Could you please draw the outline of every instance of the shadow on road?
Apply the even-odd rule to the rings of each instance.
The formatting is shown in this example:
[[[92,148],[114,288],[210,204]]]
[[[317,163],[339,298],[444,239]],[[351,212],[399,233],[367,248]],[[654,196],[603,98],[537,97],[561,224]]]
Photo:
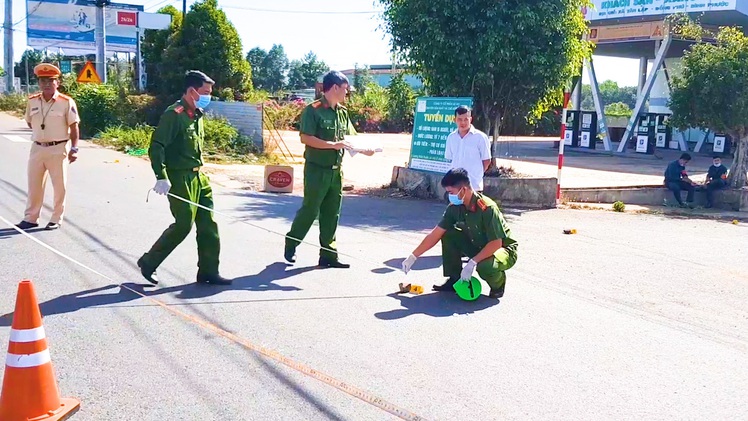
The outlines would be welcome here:
[[[194,299],[211,297],[226,291],[299,291],[302,289],[294,286],[283,286],[274,284],[273,282],[302,274],[317,269],[317,266],[289,269],[285,263],[277,262],[268,266],[258,274],[235,278],[231,285],[223,286],[206,285],[194,283],[163,288],[154,291],[148,295],[158,295],[176,293],[176,298],[183,299]]]
[[[137,294],[121,286],[112,284],[106,286],[65,295],[60,296],[48,301],[39,304],[41,313],[44,317],[54,315],[72,313],[82,309],[125,303],[140,298]],[[6,327],[11,325],[13,313],[8,313],[0,316],[0,327]],[[130,283],[126,283],[125,286],[142,292],[144,285]],[[117,290],[113,293],[101,294],[100,293],[109,290]]]
[[[418,231],[431,229],[438,223],[445,209],[442,204],[426,201],[389,199],[355,195],[344,195],[340,221],[340,227],[365,228],[374,228],[389,231]],[[283,218],[290,224],[301,204],[302,197],[254,192],[235,191],[226,193],[244,199],[243,204],[236,207],[236,211],[248,213],[246,221],[256,223],[252,218]]]
[[[395,320],[419,314],[435,317],[450,317],[456,314],[468,314],[487,309],[500,303],[500,301],[483,296],[474,301],[465,301],[459,298],[456,294],[448,293],[432,293],[410,296],[394,293],[387,296],[400,300],[401,305],[406,308],[377,313],[374,316],[381,320]]]
[[[441,256],[421,256],[413,265],[412,270],[416,271],[421,270],[428,270],[437,268],[441,266],[442,262]],[[385,274],[393,272],[397,270],[401,270],[404,258],[394,258],[396,259],[391,259],[384,262],[385,267],[372,269],[372,272],[376,274]]]
[[[4,229],[0,229],[0,239],[8,238],[12,236],[18,235],[22,235],[18,231],[12,228],[6,228]],[[38,228],[29,229],[25,230],[25,232],[31,234],[36,232],[45,231],[46,231],[44,227],[36,227]]]

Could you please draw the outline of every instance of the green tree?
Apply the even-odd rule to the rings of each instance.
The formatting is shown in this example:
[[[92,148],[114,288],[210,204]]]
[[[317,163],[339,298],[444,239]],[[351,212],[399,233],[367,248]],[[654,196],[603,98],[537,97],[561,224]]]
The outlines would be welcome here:
[[[265,81],[264,64],[268,54],[265,50],[260,47],[255,47],[247,52],[246,59],[250,66],[252,73],[253,86],[262,90]]]
[[[514,114],[538,117],[546,110],[561,103],[564,85],[578,72],[584,58],[590,55],[591,45],[581,39],[588,28],[581,11],[583,6],[590,5],[588,0],[564,0],[533,2],[514,0],[477,0],[469,2],[457,2],[450,0],[379,0],[384,6],[384,25],[391,35],[393,49],[402,56],[414,71],[423,76],[432,95],[473,95],[479,125],[484,131],[497,137],[504,118]]]
[[[25,50],[19,62],[15,63],[14,70],[15,77],[19,77],[21,79],[21,83],[25,84],[27,75],[26,69],[28,68],[29,85],[34,85],[38,83],[35,75],[33,71],[34,67],[43,62],[44,58],[44,54],[42,50],[28,49],[30,50]]]
[[[275,92],[285,87],[286,83],[286,74],[289,69],[289,61],[285,53],[283,46],[274,44],[268,52],[259,47],[254,48],[248,52],[246,58],[252,69],[253,83],[255,87],[271,92]]]
[[[184,18],[181,30],[170,37],[160,73],[164,80],[161,93],[172,94],[182,91],[182,82],[185,70],[196,69],[203,71],[216,81],[214,88],[216,92],[229,88],[238,93],[246,93],[252,89],[251,68],[245,59],[240,38],[235,28],[228,19],[224,11],[218,8],[217,0],[203,0],[193,4]]]
[[[734,142],[734,158],[727,183],[731,188],[742,188],[748,183],[748,38],[738,28],[724,27],[716,35],[716,43],[699,42],[686,52],[683,59],[683,70],[680,76],[673,79],[671,97],[669,107],[673,112],[672,124],[680,128],[697,127],[730,134]],[[695,32],[697,39],[701,40],[702,30],[691,21],[675,31],[690,37]]]
[[[319,60],[313,52],[309,52],[302,60],[295,60],[291,62],[288,76],[289,80],[289,87],[293,89],[300,89],[313,88],[320,77],[326,72],[330,70],[328,66],[323,61]]]
[[[412,129],[414,114],[416,95],[413,89],[405,80],[405,73],[401,71],[396,74],[391,80],[388,90],[388,118],[394,129],[398,131],[409,131]]]
[[[356,92],[363,93],[368,85],[375,83],[371,73],[370,68],[367,66],[359,67],[358,64],[354,64],[354,70],[353,81],[351,81]]]
[[[147,76],[146,91],[154,93],[163,92],[162,86],[163,80],[161,75],[171,64],[164,62],[164,52],[169,44],[169,39],[181,30],[183,18],[182,14],[178,9],[173,6],[169,5],[158,10],[158,13],[171,15],[171,23],[168,29],[162,30],[145,30],[141,43],[141,51]]]
[[[632,109],[635,107],[637,96],[637,87],[633,86],[628,86],[620,87],[615,81],[607,80],[599,84],[601,99],[605,108],[608,104],[621,103],[625,104]],[[582,85],[582,109],[587,110],[594,110],[594,104],[590,85]]]

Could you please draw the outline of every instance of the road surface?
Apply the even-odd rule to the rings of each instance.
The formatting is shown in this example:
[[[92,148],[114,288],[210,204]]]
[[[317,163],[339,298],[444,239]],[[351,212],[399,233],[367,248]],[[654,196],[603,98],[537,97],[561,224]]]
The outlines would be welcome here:
[[[345,196],[338,243],[352,270],[316,270],[317,249],[302,245],[296,266],[282,264],[282,237],[269,231],[286,233],[301,198],[216,187],[215,199],[222,239],[222,274],[236,280],[230,288],[195,285],[196,255],[194,236],[189,237],[159,269],[163,286],[143,287],[135,262],[171,221],[165,198],[146,192],[155,183],[147,162],[83,143],[79,160],[70,169],[67,219],[57,232],[35,231],[31,235],[117,281],[113,283],[54,254],[5,226],[0,226],[0,347],[7,343],[18,280],[31,279],[36,285],[61,395],[78,397],[83,405],[73,420],[387,420],[395,417],[367,403],[251,351],[163,308],[152,299],[341,380],[430,420],[748,419],[748,266],[748,227],[723,222],[575,210],[507,211],[508,222],[519,241],[519,262],[509,273],[505,298],[461,302],[456,296],[429,292],[432,283],[443,282],[437,249],[420,259],[407,277],[395,269],[444,211],[440,203]],[[20,222],[25,202],[28,134],[16,118],[0,116],[0,217]],[[405,281],[425,286],[424,295],[396,295],[397,283]],[[562,235],[567,228],[577,228],[578,235]],[[144,293],[148,299],[130,292],[120,284]],[[307,239],[316,244],[315,226]]]

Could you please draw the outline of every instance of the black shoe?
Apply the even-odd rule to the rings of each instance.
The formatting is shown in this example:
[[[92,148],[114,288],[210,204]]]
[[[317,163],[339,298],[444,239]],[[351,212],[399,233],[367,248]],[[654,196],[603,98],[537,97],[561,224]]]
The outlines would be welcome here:
[[[705,208],[711,208],[714,206],[710,203],[707,203],[705,206]]]
[[[291,263],[295,263],[296,259],[295,250],[289,249],[285,249],[284,253],[284,257],[287,262]]]
[[[47,230],[55,230],[59,228],[60,228],[60,223],[55,223],[51,222],[47,224],[45,228]]]
[[[449,278],[446,282],[440,285],[433,285],[432,289],[435,291],[441,292],[450,291],[454,292],[454,288],[453,287],[456,283],[459,280],[455,278]]]
[[[218,274],[214,274],[210,275],[198,273],[197,278],[197,283],[205,284],[218,285],[231,285],[233,281],[229,279],[223,277]]]
[[[498,299],[503,297],[505,288],[505,284],[500,287],[496,289],[492,288],[491,289],[489,295],[490,298]]]
[[[20,229],[25,230],[35,228],[36,228],[40,225],[37,223],[32,223],[25,221],[21,221],[20,223],[15,226],[19,228]]]
[[[333,260],[326,258],[320,257],[318,264],[322,267],[325,268],[336,268],[345,269],[350,268],[350,264],[341,263],[341,262],[337,260]]]
[[[149,268],[144,262],[142,257],[136,262],[141,271],[142,276],[149,282],[156,286],[160,282],[155,272],[155,269]]]

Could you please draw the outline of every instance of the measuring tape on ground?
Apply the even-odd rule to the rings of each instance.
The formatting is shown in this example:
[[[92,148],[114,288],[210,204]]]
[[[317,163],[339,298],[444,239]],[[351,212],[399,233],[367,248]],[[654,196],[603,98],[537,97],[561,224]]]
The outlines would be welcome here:
[[[296,361],[268,348],[262,347],[204,320],[185,313],[157,299],[151,297],[124,284],[120,283],[108,276],[70,257],[22,230],[0,215],[0,220],[27,238],[59,256],[139,296],[148,300],[185,320],[198,325],[245,348],[284,365],[348,394],[404,420],[415,421],[427,421],[426,419],[413,413],[369,392],[335,378]],[[214,212],[210,209],[171,194],[169,195],[175,197],[194,205]],[[269,232],[276,233],[266,229]]]

